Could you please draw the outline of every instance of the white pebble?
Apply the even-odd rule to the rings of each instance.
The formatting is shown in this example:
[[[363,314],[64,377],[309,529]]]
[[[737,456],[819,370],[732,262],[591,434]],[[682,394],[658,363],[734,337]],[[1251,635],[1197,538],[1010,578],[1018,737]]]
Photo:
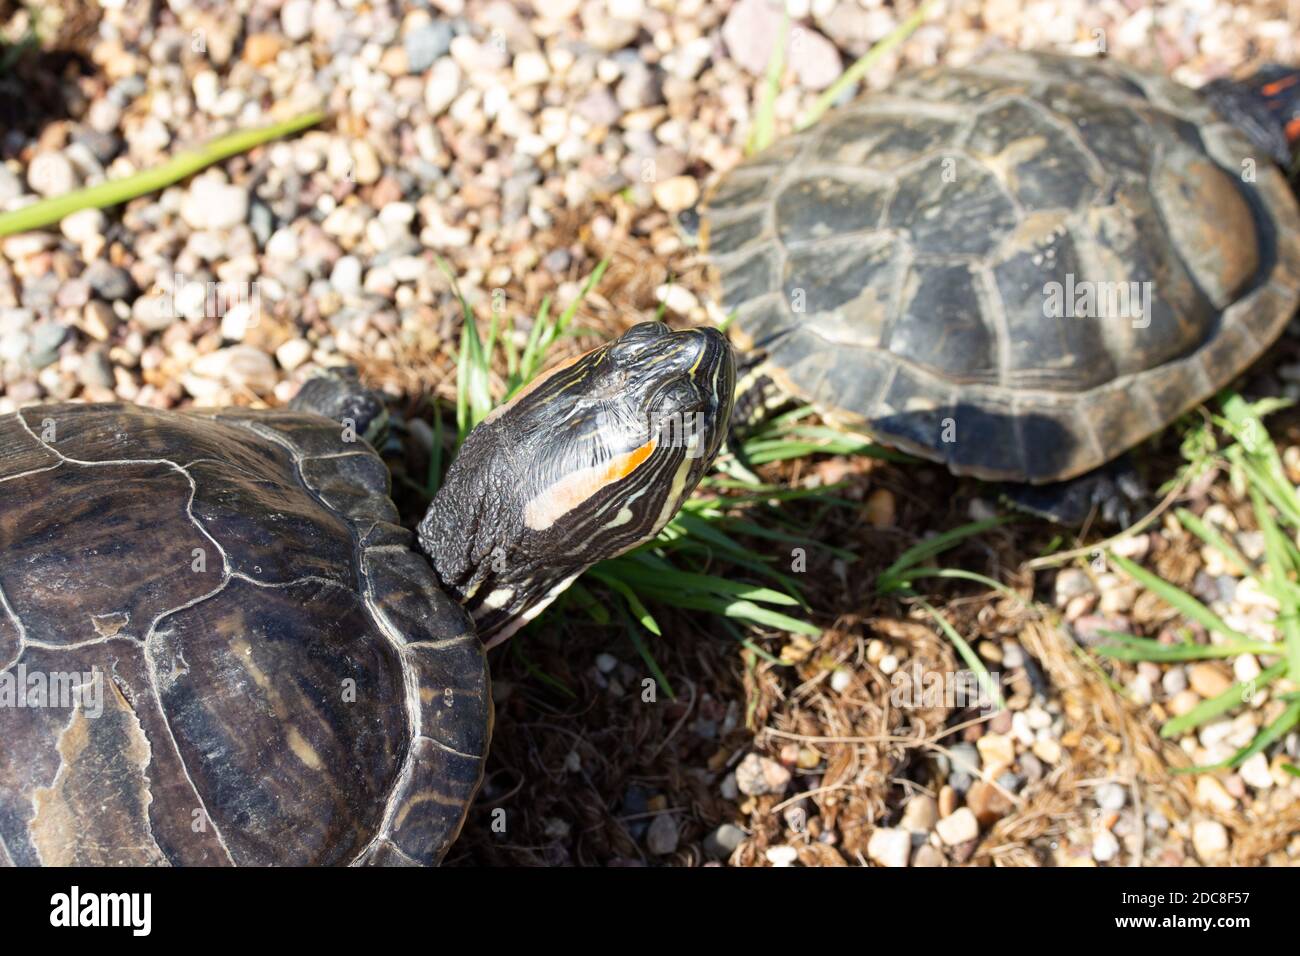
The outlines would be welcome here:
[[[64,236],[75,243],[81,245],[101,235],[105,227],[106,220],[102,210],[90,208],[77,211],[64,218],[60,224],[60,228]]]
[[[277,362],[287,371],[291,371],[299,367],[309,359],[312,353],[312,346],[303,338],[294,338],[286,341],[277,348],[275,353]]]
[[[362,266],[359,260],[354,256],[343,256],[336,261],[330,275],[330,284],[338,292],[343,295],[355,295],[360,291],[361,283]]]
[[[58,152],[44,152],[36,155],[29,165],[27,172],[27,181],[32,190],[39,195],[47,197],[59,196],[73,191],[78,186],[79,182],[74,166],[66,156]]]
[[[192,228],[198,230],[228,229],[247,220],[249,205],[249,195],[246,187],[226,183],[217,177],[201,176],[194,180],[184,198],[180,210],[182,219]]]
[[[1259,752],[1253,755],[1240,765],[1238,772],[1244,782],[1249,786],[1257,790],[1270,789],[1274,784],[1268,760],[1263,753]]]
[[[1229,846],[1229,836],[1225,827],[1216,820],[1202,820],[1193,825],[1192,838],[1193,846],[1197,855],[1202,861],[1207,863],[1214,862],[1225,853]]]
[[[879,828],[873,832],[868,842],[867,853],[869,858],[881,866],[898,868],[907,866],[911,849],[911,834],[906,830],[894,828]]]
[[[790,867],[798,860],[798,852],[794,847],[783,845],[769,848],[765,853],[766,859],[775,867]]]
[[[979,826],[978,821],[970,807],[961,807],[945,818],[938,821],[935,828],[941,840],[946,844],[952,846],[960,844],[977,837],[979,832]]]
[[[1094,839],[1092,846],[1092,858],[1100,863],[1109,862],[1113,860],[1118,856],[1120,849],[1119,841],[1111,831],[1103,829]]]

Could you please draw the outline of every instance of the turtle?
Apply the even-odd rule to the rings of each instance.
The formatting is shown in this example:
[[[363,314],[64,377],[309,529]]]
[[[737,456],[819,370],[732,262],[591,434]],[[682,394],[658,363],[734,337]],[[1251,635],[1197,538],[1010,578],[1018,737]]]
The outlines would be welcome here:
[[[727,338],[713,328],[679,330],[647,321],[535,380],[471,431],[416,532],[400,525],[383,460],[363,437],[382,413],[382,402],[346,373],[313,379],[287,408],[162,411],[126,404],[52,404],[26,407],[0,421],[0,865],[434,865],[456,838],[481,779],[494,716],[485,653],[543,610],[588,566],[653,538],[690,494],[722,442],[734,387],[734,366]]]
[[[883,92],[867,94],[741,163],[722,177],[686,222],[696,226],[740,354],[740,393],[732,426],[739,434],[787,398],[810,404],[830,421],[976,478],[1003,483],[1012,501],[1047,517],[1074,522],[1095,503],[1124,506],[1132,470],[1107,464],[1227,384],[1266,350],[1286,325],[1300,297],[1300,211],[1280,165],[1291,162],[1300,139],[1300,72],[1272,66],[1246,82],[1218,81],[1198,91],[1110,60],[1008,50],[963,67],[937,66],[903,73]]]

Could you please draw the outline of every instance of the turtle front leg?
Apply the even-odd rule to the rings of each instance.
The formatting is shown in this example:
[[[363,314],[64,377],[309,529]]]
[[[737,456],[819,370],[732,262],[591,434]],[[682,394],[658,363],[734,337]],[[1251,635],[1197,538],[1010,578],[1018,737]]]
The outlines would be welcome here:
[[[380,448],[388,423],[388,414],[382,394],[362,385],[357,370],[350,365],[325,369],[318,375],[306,381],[297,394],[288,404],[291,409],[314,413],[351,427],[373,447]]]
[[[1079,527],[1093,514],[1105,525],[1122,528],[1130,525],[1149,497],[1148,491],[1137,470],[1130,455],[1126,454],[1098,468],[1070,480],[1042,485],[1007,483],[1000,486],[1001,495],[1013,508],[1062,525]]]

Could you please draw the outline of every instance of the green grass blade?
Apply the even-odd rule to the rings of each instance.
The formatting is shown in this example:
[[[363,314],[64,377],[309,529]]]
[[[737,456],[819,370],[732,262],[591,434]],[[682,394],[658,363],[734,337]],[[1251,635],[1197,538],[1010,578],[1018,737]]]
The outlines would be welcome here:
[[[1172,738],[1197,727],[1242,704],[1251,690],[1265,686],[1286,672],[1288,666],[1283,662],[1279,662],[1265,670],[1250,684],[1238,682],[1217,696],[1203,701],[1187,713],[1170,719],[1161,728],[1160,733],[1163,738]]]
[[[597,569],[593,569],[588,572],[592,577],[613,589],[626,601],[631,612],[637,622],[648,631],[658,637],[662,637],[662,632],[657,622],[644,605],[633,589],[616,576]]]
[[[1152,592],[1186,617],[1232,641],[1249,644],[1254,642],[1248,636],[1230,627],[1201,602],[1130,560],[1112,552],[1109,556],[1112,563],[1143,587]]]
[[[1005,707],[999,688],[994,685],[990,674],[983,662],[966,641],[943,615],[925,600],[917,598],[917,602],[935,621],[956,649],[968,668],[975,673],[987,699],[992,700],[999,711]]]
[[[669,698],[675,700],[676,696],[671,684],[636,627],[624,613],[623,617],[626,633],[640,656],[646,664],[657,684],[663,687]]]
[[[1100,630],[1101,636],[1118,643],[1102,645],[1096,648],[1097,653],[1117,660],[1138,661],[1172,662],[1228,658],[1247,654],[1276,654],[1279,648],[1275,645],[1260,641],[1233,641],[1216,645],[1205,645],[1190,643],[1167,645],[1154,640],[1108,630]]]
[[[877,588],[892,588],[902,572],[955,546],[968,537],[979,534],[1010,521],[1010,517],[996,517],[966,524],[926,539],[909,548],[878,577]]]
[[[1232,757],[1228,762],[1228,766],[1238,767],[1253,755],[1262,751],[1285,736],[1291,729],[1300,724],[1300,701],[1293,701],[1279,717],[1259,732],[1252,742]]]
[[[184,150],[162,164],[129,176],[103,183],[64,195],[43,200],[11,212],[0,214],[0,237],[43,228],[57,223],[70,214],[88,208],[108,208],[160,190],[182,180],[211,165],[270,141],[302,131],[323,121],[326,113],[313,111],[282,122],[255,129],[236,131],[196,148]]]
[[[951,569],[932,567],[910,569],[903,576],[897,589],[901,590],[910,587],[912,581],[922,578],[931,578],[963,580],[981,584],[1019,602],[1023,606],[1028,607],[1033,606],[1019,594],[1006,585],[984,575],[962,569]]]

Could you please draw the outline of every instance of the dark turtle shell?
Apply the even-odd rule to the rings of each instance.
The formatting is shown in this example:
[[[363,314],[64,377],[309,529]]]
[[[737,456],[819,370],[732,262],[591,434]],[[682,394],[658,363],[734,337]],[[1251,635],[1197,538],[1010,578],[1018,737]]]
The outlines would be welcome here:
[[[1161,428],[1235,377],[1279,335],[1300,299],[1300,212],[1281,172],[1191,89],[1111,62],[1009,52],[968,68],[934,68],[901,76],[887,92],[867,96],[742,164],[720,182],[706,209],[706,243],[720,271],[724,311],[736,311],[740,345],[768,353],[767,370],[784,390],[819,407],[828,416],[970,475],[1045,483],[1091,470]]]
[[[0,865],[436,863],[456,835],[481,777],[492,717],[483,651],[469,618],[441,589],[388,498],[388,474],[378,455],[331,420],[296,412],[169,413],[122,405],[49,405],[0,417]],[[91,674],[88,694],[67,691]]]

